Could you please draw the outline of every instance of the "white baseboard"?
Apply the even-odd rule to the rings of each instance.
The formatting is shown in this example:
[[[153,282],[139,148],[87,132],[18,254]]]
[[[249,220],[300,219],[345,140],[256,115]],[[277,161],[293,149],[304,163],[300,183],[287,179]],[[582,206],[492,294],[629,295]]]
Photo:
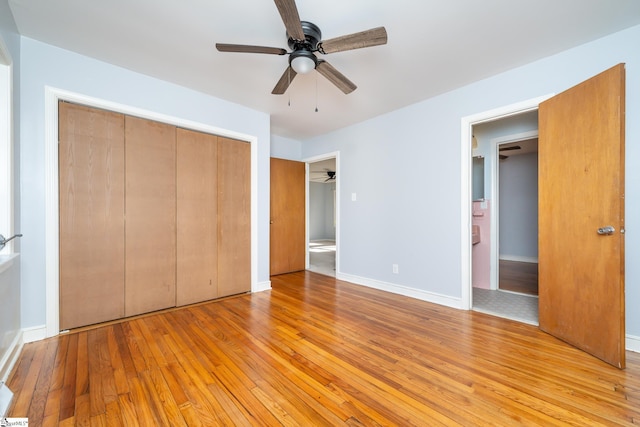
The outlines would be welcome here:
[[[13,398],[13,392],[8,388],[4,382],[0,382],[0,417],[6,422],[4,418],[7,412]],[[0,425],[4,426],[10,424],[5,424],[0,421]]]
[[[458,309],[462,309],[462,302],[460,298],[443,295],[408,287],[401,285],[380,281],[342,273],[337,273],[337,279],[368,287],[417,299],[424,301]]]
[[[7,379],[19,357],[21,353],[24,343],[22,330],[16,334],[4,355],[0,361],[0,382],[6,382]]]
[[[625,346],[627,350],[634,352],[640,353],[640,337],[638,336],[626,335],[626,341]]]
[[[499,257],[500,260],[511,261],[521,262],[532,263],[538,263],[538,258],[536,257],[529,257],[513,255],[506,255],[500,254]]]
[[[256,289],[253,289],[252,292],[260,292],[272,289],[270,279],[269,281],[259,282],[257,284]]]
[[[46,325],[42,325],[40,326],[26,328],[22,330],[23,334],[23,340],[24,344],[42,340],[47,338],[46,331]]]
[[[364,286],[418,299],[424,301],[441,305],[457,309],[462,309],[461,299],[420,290],[399,285],[361,277],[343,273],[337,273],[337,279]],[[625,346],[626,350],[640,353],[640,336],[627,335]],[[523,261],[521,262],[538,262],[536,261]]]

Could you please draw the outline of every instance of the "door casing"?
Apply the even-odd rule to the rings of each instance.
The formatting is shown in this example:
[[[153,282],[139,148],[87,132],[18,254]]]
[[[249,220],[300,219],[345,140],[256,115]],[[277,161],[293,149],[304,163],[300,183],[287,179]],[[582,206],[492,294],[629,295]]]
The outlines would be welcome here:
[[[60,331],[59,326],[59,226],[58,201],[59,197],[58,184],[58,101],[63,100],[158,121],[194,130],[248,142],[251,147],[251,292],[269,289],[270,282],[258,283],[258,137],[158,113],[69,91],[47,86],[45,90],[45,175],[46,179],[45,198],[45,301],[46,310],[44,329],[40,328],[29,330],[24,342],[30,342],[58,335]]]
[[[335,166],[337,178],[342,176],[340,168],[340,151],[335,151],[303,159],[303,162],[307,163],[305,181],[306,179],[306,217],[305,221],[306,227],[306,264],[305,268],[309,269],[309,185],[310,177],[309,164],[321,161],[335,158],[336,165]],[[336,234],[335,243],[336,247],[335,258],[335,265],[336,277],[338,277],[340,271],[340,221],[340,202],[341,198],[340,193],[340,177],[336,181],[335,206],[336,228]]]
[[[461,228],[461,292],[460,309],[470,310],[472,306],[471,253],[472,183],[472,126],[487,122],[497,120],[524,113],[537,109],[540,103],[555,95],[550,94],[468,116],[461,118]]]

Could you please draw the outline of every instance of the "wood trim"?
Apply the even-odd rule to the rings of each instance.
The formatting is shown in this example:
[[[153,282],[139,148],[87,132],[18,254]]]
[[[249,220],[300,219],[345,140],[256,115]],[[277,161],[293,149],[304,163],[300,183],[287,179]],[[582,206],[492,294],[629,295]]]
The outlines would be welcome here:
[[[124,210],[125,176],[124,115],[73,104],[61,102],[59,107],[60,129],[59,157],[60,163],[60,247],[60,325],[63,330],[124,316],[125,225]]]
[[[250,189],[250,146],[244,142],[227,138],[218,138],[218,242],[218,288],[219,296],[226,296],[251,291],[250,267],[251,263],[250,253],[251,237],[250,220],[251,216]]]
[[[276,158],[270,158],[270,165],[271,170],[270,189],[270,274],[274,275],[304,270],[306,265],[306,165],[302,162]]]
[[[258,257],[262,250],[258,246],[258,176],[259,155],[258,150],[258,136],[235,131],[168,115],[94,97],[45,85],[44,96],[45,111],[44,117],[45,171],[45,228],[44,232],[45,248],[45,302],[46,306],[45,325],[45,337],[52,337],[60,334],[59,319],[59,227],[58,202],[59,198],[58,181],[58,104],[61,100],[171,124],[176,126],[244,141],[250,145],[251,192],[251,269],[250,274],[252,291],[261,291],[269,288],[269,281],[259,282]]]
[[[138,118],[125,116],[126,183],[125,200],[126,211],[125,244],[125,316],[130,316],[174,306],[176,302],[176,159],[176,128],[170,125]]]
[[[217,225],[218,219],[218,170],[217,166],[218,148],[218,136],[177,128],[177,163],[176,172],[177,194],[177,239],[176,302],[178,306],[214,299],[218,296],[218,241]]]

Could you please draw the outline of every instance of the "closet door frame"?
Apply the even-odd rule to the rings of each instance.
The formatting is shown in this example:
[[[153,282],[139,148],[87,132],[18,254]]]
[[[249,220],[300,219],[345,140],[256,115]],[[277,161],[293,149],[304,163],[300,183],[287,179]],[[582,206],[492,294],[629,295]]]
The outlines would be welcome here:
[[[59,233],[58,126],[58,101],[66,101],[160,122],[202,132],[215,134],[224,137],[244,141],[250,144],[251,152],[251,293],[270,289],[270,282],[258,283],[258,157],[257,136],[237,132],[212,126],[207,124],[182,119],[69,91],[50,87],[45,87],[45,222],[45,300],[46,320],[45,327],[28,331],[24,338],[25,342],[31,342],[60,334],[59,311]]]

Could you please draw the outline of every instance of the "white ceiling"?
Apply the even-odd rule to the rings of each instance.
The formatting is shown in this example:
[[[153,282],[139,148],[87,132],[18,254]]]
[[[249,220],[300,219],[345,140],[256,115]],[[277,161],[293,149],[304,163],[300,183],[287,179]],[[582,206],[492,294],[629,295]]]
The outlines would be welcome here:
[[[388,35],[388,45],[331,54],[323,57],[359,87],[355,92],[345,95],[317,73],[296,77],[285,95],[271,95],[271,91],[287,66],[287,56],[217,52],[215,42],[288,48],[283,24],[275,4],[268,0],[107,0],[8,0],[21,35],[187,87],[271,114],[272,133],[285,137],[303,140],[391,111],[640,23],[640,0],[296,0],[300,17],[319,26],[326,39],[385,25]]]

